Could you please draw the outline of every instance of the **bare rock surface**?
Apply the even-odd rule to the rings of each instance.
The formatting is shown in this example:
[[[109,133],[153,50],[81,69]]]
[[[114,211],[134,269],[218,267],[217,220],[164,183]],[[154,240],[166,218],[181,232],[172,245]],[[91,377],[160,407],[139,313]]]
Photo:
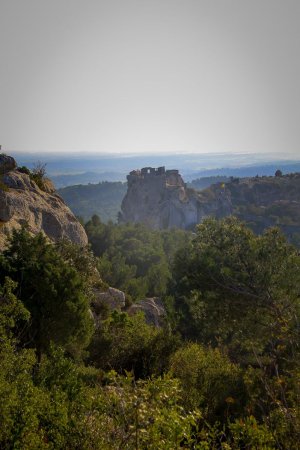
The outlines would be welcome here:
[[[134,170],[127,176],[128,186],[127,193],[122,202],[119,220],[121,222],[143,223],[153,229],[163,229],[175,227],[186,229],[192,228],[198,223],[208,216],[222,217],[231,213],[231,203],[226,191],[220,187],[214,191],[213,195],[209,197],[192,189],[187,188],[178,170],[165,170],[165,167],[153,168],[148,167],[140,170]]]
[[[0,160],[1,183],[0,186],[0,248],[4,248],[7,240],[7,235],[15,228],[20,228],[22,224],[27,224],[29,230],[33,235],[42,232],[52,241],[56,241],[63,238],[83,246],[87,245],[88,241],[85,230],[61,198],[56,192],[51,181],[46,179],[45,182],[45,189],[41,190],[34,181],[30,179],[29,175],[15,170],[16,164],[13,158],[1,155]]]
[[[13,170],[15,169],[17,165],[15,160],[13,157],[5,155],[6,154],[0,154],[0,174],[3,174],[11,170]]]
[[[139,312],[143,312],[145,316],[145,320],[147,324],[152,325],[158,327],[162,326],[166,313],[163,303],[161,299],[157,297],[147,298],[139,301],[131,305],[126,311],[129,315],[133,315]]]
[[[95,289],[93,293],[94,295],[94,309],[97,310],[97,306],[101,306],[102,304],[106,305],[110,309],[115,309],[120,310],[125,307],[125,296],[124,292],[112,287],[109,287],[106,291],[102,292],[100,292],[96,290]]]

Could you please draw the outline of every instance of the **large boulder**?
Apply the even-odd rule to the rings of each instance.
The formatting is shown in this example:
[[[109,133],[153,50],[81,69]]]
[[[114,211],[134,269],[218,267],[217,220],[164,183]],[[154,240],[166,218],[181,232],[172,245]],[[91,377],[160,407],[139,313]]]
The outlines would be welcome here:
[[[153,325],[157,327],[162,327],[166,314],[165,308],[161,299],[157,297],[152,298],[147,298],[139,301],[131,305],[126,311],[129,315],[133,315],[139,312],[143,312],[144,313],[146,324]]]
[[[14,170],[17,166],[15,159],[13,157],[5,155],[6,154],[0,154],[0,175],[12,170]]]
[[[81,246],[86,246],[88,242],[87,236],[84,229],[77,219],[54,189],[50,180],[45,180],[46,186],[45,190],[41,190],[35,182],[26,173],[22,173],[14,169],[16,164],[13,158],[6,156],[0,155],[0,167],[3,171],[1,178],[0,191],[0,248],[4,248],[7,242],[7,235],[14,229],[20,228],[23,224],[27,224],[29,232],[36,234],[42,231],[51,241],[57,241],[61,239],[66,239]],[[6,170],[10,168],[14,170]]]
[[[101,309],[102,305],[104,305],[110,309],[115,309],[120,310],[124,308],[125,306],[125,296],[124,292],[112,287],[110,287],[105,291],[100,291],[100,292],[95,289],[93,293],[94,297],[93,304],[95,311],[97,311],[97,309]]]

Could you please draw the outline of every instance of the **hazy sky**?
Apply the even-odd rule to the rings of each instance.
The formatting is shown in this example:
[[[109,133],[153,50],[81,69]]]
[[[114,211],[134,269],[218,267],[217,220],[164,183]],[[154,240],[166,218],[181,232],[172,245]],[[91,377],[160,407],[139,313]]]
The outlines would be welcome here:
[[[4,0],[0,1],[0,142],[6,151],[172,152],[279,152],[286,154],[300,155],[300,0]]]

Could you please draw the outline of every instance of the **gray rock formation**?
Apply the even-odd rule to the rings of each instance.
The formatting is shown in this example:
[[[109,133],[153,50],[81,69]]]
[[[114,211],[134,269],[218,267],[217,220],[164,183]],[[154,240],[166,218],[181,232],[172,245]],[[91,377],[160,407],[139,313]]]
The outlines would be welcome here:
[[[8,171],[13,170],[17,167],[16,162],[13,157],[8,156],[4,154],[0,154],[0,174],[2,174]]]
[[[29,230],[33,235],[42,232],[48,236],[50,240],[55,241],[64,238],[83,246],[87,245],[88,240],[84,229],[61,198],[55,191],[53,186],[50,180],[45,180],[45,190],[41,190],[33,180],[27,174],[19,172],[16,168],[16,164],[13,158],[1,155],[0,157],[0,248],[6,247],[7,235],[15,228],[20,228],[22,224],[27,224]]]
[[[208,216],[222,217],[231,213],[231,203],[225,189],[219,186],[210,197],[203,193],[187,188],[178,170],[165,170],[164,166],[156,169],[149,167],[133,171],[127,176],[128,184],[128,189],[121,206],[121,212],[119,218],[119,222],[136,222],[143,223],[153,229],[162,229],[175,227],[187,229],[192,228],[198,223]]]
[[[96,311],[98,306],[102,307],[103,303],[106,306],[110,309],[115,309],[120,310],[125,307],[125,293],[115,288],[110,287],[106,290],[108,291],[100,292],[95,289],[93,293],[94,295],[93,306]]]
[[[129,315],[133,315],[139,312],[143,312],[145,316],[145,320],[147,324],[152,325],[159,327],[163,325],[164,320],[166,316],[166,312],[163,304],[160,298],[155,297],[153,298],[148,298],[141,300],[136,303],[132,304],[126,311]]]

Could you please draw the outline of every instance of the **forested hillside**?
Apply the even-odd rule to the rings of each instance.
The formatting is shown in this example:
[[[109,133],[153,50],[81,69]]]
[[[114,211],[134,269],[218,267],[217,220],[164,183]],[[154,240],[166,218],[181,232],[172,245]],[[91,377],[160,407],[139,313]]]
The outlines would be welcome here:
[[[290,241],[297,245],[300,245],[300,173],[282,175],[279,170],[277,176],[267,177],[259,177],[239,179],[233,179],[224,187],[229,191],[233,208],[232,214],[244,221],[257,233],[262,233],[263,230],[271,226],[278,226],[283,231]]]
[[[118,182],[106,182],[106,181],[96,184],[81,185],[69,186],[58,190],[59,193],[76,216],[80,216],[87,222],[94,214],[99,215],[104,222],[111,220],[115,222],[119,213],[122,200],[126,193],[127,187],[126,183]]]
[[[300,255],[276,229],[268,229],[259,237],[234,218],[204,220],[195,233],[180,231],[150,231],[139,225],[104,225],[96,216],[85,226],[94,252],[66,242],[51,244],[41,235],[31,236],[25,228],[14,232],[0,258],[0,392],[1,398],[0,421],[0,449],[151,449],[155,450],[192,449],[297,449],[300,436],[299,385]],[[123,310],[110,310],[99,305],[95,320],[95,293],[111,282],[125,289],[130,304],[144,295],[159,295],[164,303],[167,315],[163,326],[147,325],[142,314],[130,316]]]
[[[231,177],[218,175],[219,176],[215,176],[203,177],[195,179],[190,182],[187,183],[187,186],[193,189],[198,190],[202,190],[207,188],[214,184],[218,183],[222,183],[229,182]]]

